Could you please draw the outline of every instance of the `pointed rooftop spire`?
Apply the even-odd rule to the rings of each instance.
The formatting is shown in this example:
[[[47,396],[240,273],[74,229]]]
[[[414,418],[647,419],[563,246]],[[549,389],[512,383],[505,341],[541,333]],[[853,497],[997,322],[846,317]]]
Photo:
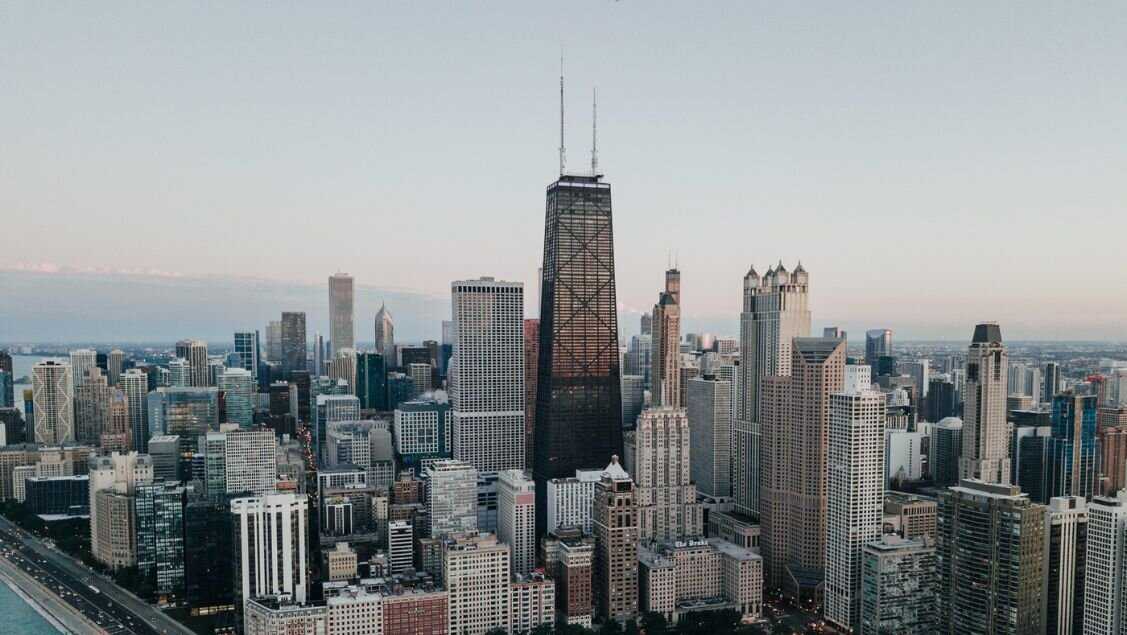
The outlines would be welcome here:
[[[593,90],[593,108],[592,131],[591,169],[593,176],[598,176],[598,170],[597,137],[597,86]]]

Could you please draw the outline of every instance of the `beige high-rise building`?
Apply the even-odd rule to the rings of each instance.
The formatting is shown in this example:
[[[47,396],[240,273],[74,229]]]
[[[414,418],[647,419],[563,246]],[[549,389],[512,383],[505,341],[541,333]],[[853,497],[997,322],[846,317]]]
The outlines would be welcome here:
[[[74,391],[71,365],[50,361],[35,364],[32,369],[34,416],[34,442],[46,445],[59,445],[75,442],[73,403]]]
[[[1009,457],[1006,403],[1007,399],[1008,357],[997,322],[976,325],[968,351],[966,366],[966,387],[964,391],[964,415],[962,433],[962,454],[960,460],[960,479],[975,479],[989,483],[1010,484],[1011,462]]]
[[[752,267],[743,279],[743,309],[740,319],[740,363],[738,373],[737,415],[733,424],[733,492],[736,513],[755,516],[761,513],[762,463],[760,409],[762,383],[766,377],[790,375],[792,338],[809,336],[811,319],[807,301],[809,276],[800,262],[793,273],[787,271],[780,262],[777,268],[770,268],[762,278]]]
[[[602,620],[613,619],[624,620],[635,616],[638,611],[638,513],[635,503],[635,486],[629,475],[620,466],[616,456],[596,486],[593,511],[596,545],[592,579],[596,612]]]
[[[509,630],[511,614],[510,595],[510,548],[491,534],[451,534],[442,544],[443,581],[448,593],[448,634],[479,635],[495,629]]]
[[[680,296],[680,273],[676,268],[665,271],[665,287],[653,309],[652,331],[651,376],[651,390],[653,406],[681,407],[680,348],[680,323],[681,319]]]
[[[827,453],[831,394],[841,391],[844,383],[846,340],[833,338],[793,338],[789,375],[766,378],[762,385],[761,419],[763,432],[762,462],[761,551],[764,558],[765,582],[768,588],[777,588],[794,597],[804,597],[816,592],[824,579],[827,490]]]
[[[89,462],[89,483],[91,550],[95,560],[114,568],[134,566],[136,539],[134,517],[134,496],[137,486],[150,483],[153,479],[153,467],[150,455],[133,452],[121,454],[115,452],[110,455],[91,458]]]
[[[690,428],[686,410],[679,408],[661,407],[646,410],[639,416],[635,430],[630,433],[626,444],[627,464],[633,473],[635,486],[635,505],[638,511],[640,540],[671,540],[702,535],[702,509],[696,498],[696,488],[691,479],[690,455]]]
[[[536,552],[535,521],[535,484],[526,472],[519,470],[506,470],[499,473],[497,483],[497,505],[498,509],[497,532],[498,539],[511,546],[512,574],[530,575],[535,567]]]
[[[109,385],[107,378],[100,368],[93,365],[84,370],[85,376],[80,384],[75,385],[75,436],[77,443],[98,447],[103,431],[109,428],[110,406],[113,390]]]
[[[352,276],[346,273],[336,273],[328,278],[329,292],[330,343],[330,356],[335,358],[337,351],[343,349],[354,349],[354,280]]]

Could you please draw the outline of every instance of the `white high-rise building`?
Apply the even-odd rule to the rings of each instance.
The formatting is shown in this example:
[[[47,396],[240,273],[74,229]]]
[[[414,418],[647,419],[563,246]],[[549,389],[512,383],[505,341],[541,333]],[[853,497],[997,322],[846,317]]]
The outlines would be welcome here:
[[[74,442],[75,438],[73,405],[74,401],[74,389],[71,365],[52,361],[44,361],[34,365],[32,369],[34,424],[34,442],[46,445],[60,445]]]
[[[248,429],[253,426],[256,395],[256,390],[253,376],[251,372],[242,368],[226,368],[219,376],[217,384],[220,391],[224,393],[227,422],[233,423],[244,429]]]
[[[77,388],[83,385],[86,378],[86,374],[89,369],[97,367],[96,360],[97,352],[91,349],[78,349],[69,352],[72,376],[74,387]]]
[[[536,552],[535,521],[535,483],[522,470],[505,470],[499,473],[497,484],[498,513],[497,530],[498,539],[511,547],[512,574],[529,575],[535,567]]]
[[[1011,475],[1011,461],[1009,457],[1007,415],[1006,409],[1008,356],[1002,341],[999,325],[995,323],[984,323],[976,326],[968,352],[966,366],[966,387],[964,393],[964,424],[962,430],[962,454],[960,460],[960,478],[981,480],[990,483],[1009,484]]]
[[[1124,591],[1127,586],[1123,581],[1127,547],[1127,490],[1121,490],[1116,497],[1095,496],[1088,505],[1088,518],[1083,607],[1083,634],[1088,635],[1119,635],[1127,624],[1125,618]]]
[[[461,461],[449,459],[435,461],[425,470],[426,484],[426,505],[430,527],[430,536],[437,538],[449,533],[477,531],[477,470],[471,465]]]
[[[134,449],[141,450],[146,449],[149,437],[147,422],[148,410],[146,400],[146,396],[148,392],[148,374],[144,371],[133,368],[125,371],[119,378],[120,387],[126,398],[130,432]]]
[[[235,572],[237,601],[245,605],[250,599],[281,594],[290,595],[297,604],[305,603],[308,595],[308,498],[291,492],[257,497],[238,498],[231,501],[235,532]]]
[[[579,527],[587,534],[592,533],[592,513],[595,491],[595,485],[601,478],[604,470],[599,469],[577,470],[575,477],[548,480],[546,486],[546,532],[551,532],[561,527]]]
[[[276,440],[272,430],[240,430],[225,424],[225,430],[218,432],[209,432],[206,436],[206,476],[209,495],[213,494],[250,492],[261,496],[274,493],[277,476],[277,459]]]
[[[338,351],[345,348],[354,349],[354,278],[346,273],[336,273],[328,278],[329,290],[330,345],[330,357],[335,357]]]
[[[446,633],[464,635],[480,635],[495,629],[509,630],[511,617],[510,594],[510,551],[508,545],[501,543],[491,534],[471,534],[458,534],[444,541],[442,548],[443,580],[448,594],[448,626]]]
[[[628,467],[633,474],[635,485],[635,504],[638,510],[639,537],[643,540],[672,540],[703,535],[703,510],[696,497],[696,488],[691,479],[690,462],[690,434],[688,418],[685,409],[662,407],[643,411],[625,447]]]
[[[885,475],[884,456],[884,431],[887,405],[884,394],[871,388],[871,368],[863,365],[845,365],[843,392],[830,394],[830,411],[827,498],[825,576],[825,617],[844,629],[859,630],[861,613],[861,566],[864,544],[879,539],[882,533]]]
[[[525,468],[525,405],[523,315],[523,284],[499,281],[486,277],[476,280],[454,281],[451,286],[455,342],[451,367],[450,395],[453,405],[453,449],[455,458],[469,463],[482,472]]]
[[[691,476],[699,492],[712,497],[730,497],[732,492],[731,473],[731,416],[732,412],[731,403],[733,392],[731,382],[708,378],[698,377],[687,381],[687,411],[690,428],[691,462]]]
[[[787,271],[780,262],[777,268],[769,268],[762,279],[752,267],[743,279],[743,309],[740,320],[740,350],[738,414],[734,423],[735,430],[733,448],[734,454],[733,483],[736,512],[758,516],[760,505],[760,419],[761,383],[766,376],[789,376],[792,356],[791,345],[793,338],[809,336],[811,317],[807,302],[808,275],[800,262],[793,273]]]

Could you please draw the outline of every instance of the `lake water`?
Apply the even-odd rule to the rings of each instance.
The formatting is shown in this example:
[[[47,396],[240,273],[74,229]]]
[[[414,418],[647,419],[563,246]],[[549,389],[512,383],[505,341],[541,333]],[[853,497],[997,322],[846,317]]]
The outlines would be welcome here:
[[[4,582],[0,581],[0,613],[4,623],[3,632],[37,635],[57,634],[58,631],[10,588]]]
[[[20,355],[12,354],[13,366],[13,380],[16,381],[24,377],[30,377],[34,365],[44,360],[69,361],[68,359],[54,357],[31,355]],[[24,412],[23,390],[30,390],[32,387],[30,383],[24,384],[14,383],[13,395],[15,402],[15,406],[23,412],[26,421],[26,412]]]

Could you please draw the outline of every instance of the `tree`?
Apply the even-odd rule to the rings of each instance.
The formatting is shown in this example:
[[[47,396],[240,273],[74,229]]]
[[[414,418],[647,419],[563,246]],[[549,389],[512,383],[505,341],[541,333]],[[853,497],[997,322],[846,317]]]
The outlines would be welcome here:
[[[639,631],[637,621],[631,617],[626,623],[624,633],[626,635],[639,635]]]
[[[654,612],[647,612],[642,615],[641,627],[646,635],[662,635],[668,631],[668,622],[663,614]]]
[[[616,619],[609,619],[601,625],[598,631],[599,635],[623,635],[623,630],[621,625]]]

